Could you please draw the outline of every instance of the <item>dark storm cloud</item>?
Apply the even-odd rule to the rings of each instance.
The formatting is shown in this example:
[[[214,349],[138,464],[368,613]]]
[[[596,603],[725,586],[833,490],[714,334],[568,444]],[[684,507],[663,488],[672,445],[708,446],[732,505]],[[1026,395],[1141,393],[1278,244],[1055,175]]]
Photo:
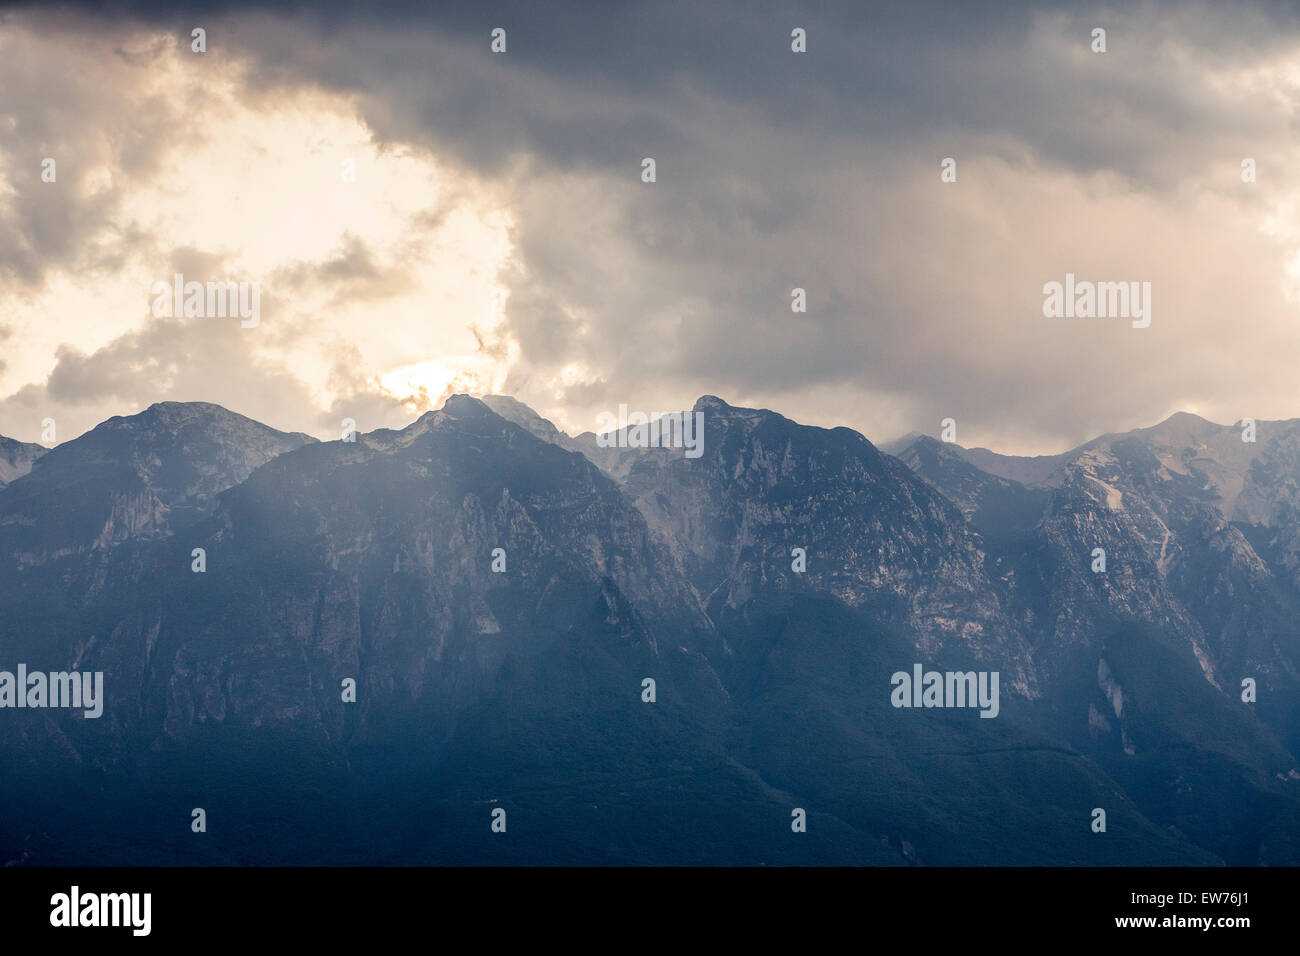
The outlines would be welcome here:
[[[138,86],[160,53],[156,40],[140,44],[122,24],[92,16],[58,16],[57,11],[25,9],[0,15],[0,181],[10,183],[10,196],[0,192],[0,279],[14,279],[28,287],[39,287],[51,271],[71,268],[82,274],[120,269],[124,255],[149,247],[150,237],[137,223],[121,221],[123,199],[134,186],[159,174],[187,105]],[[38,28],[61,40],[51,59],[52,44],[36,48],[24,43],[21,35],[5,35],[5,27],[17,24]],[[122,37],[113,57],[105,61],[86,30]],[[42,180],[45,159],[54,160],[54,182]],[[107,168],[115,172],[111,182],[96,181],[94,174]]]
[[[1208,281],[1216,257],[1191,276],[1173,267],[1213,241],[1217,223],[1191,218],[1189,196],[1232,195],[1218,215],[1270,202],[1268,186],[1242,195],[1233,169],[1246,154],[1276,168],[1287,161],[1296,116],[1268,88],[1233,88],[1218,82],[1296,48],[1296,15],[1284,5],[830,4],[671,3],[547,4],[114,4],[114,24],[138,21],[186,35],[193,24],[208,28],[210,57],[228,50],[251,61],[247,96],[271,98],[306,84],[348,94],[380,143],[415,144],[480,176],[507,183],[516,226],[507,321],[522,354],[507,390],[540,388],[571,362],[591,371],[557,400],[587,411],[624,400],[718,393],[868,430],[897,425],[932,431],[939,417],[960,411],[980,435],[1053,444],[1164,416],[1171,402],[1209,402],[1234,389],[1256,402],[1277,371],[1206,312],[1214,292],[1179,290],[1178,283]],[[1041,283],[1092,267],[1108,278],[1159,279],[1161,318],[1147,337],[1042,324]],[[1248,323],[1289,310],[1266,249],[1237,263],[1235,297],[1215,304]],[[38,244],[55,256],[75,224],[56,208],[45,225],[28,209],[15,261],[32,271]],[[1239,349],[1239,375],[1210,387],[1196,375],[1204,356]],[[365,251],[352,250],[335,265],[364,282]],[[940,186],[937,164],[945,155],[959,158],[959,183]],[[490,54],[487,35],[498,25],[508,31],[509,53]],[[1226,242],[1255,242],[1236,220],[1220,224]],[[809,312],[793,316],[789,296],[795,285],[808,289]],[[789,52],[793,26],[808,29],[808,54]],[[1107,29],[1108,53],[1089,52],[1090,30]],[[655,157],[659,182],[640,183],[640,160]]]
[[[1032,321],[1043,281],[1088,264],[1081,245],[1027,262],[1023,242],[1051,249],[1051,238],[1023,236],[1057,215],[1056,231],[1083,233],[1039,183],[1110,177],[1099,193],[1132,191],[1168,200],[1218,162],[1235,164],[1245,148],[1269,151],[1279,132],[1276,104],[1207,87],[1203,73],[1259,63],[1294,44],[1297,32],[1284,8],[1253,7],[1229,13],[1191,4],[1114,9],[1075,6],[926,5],[795,7],[656,3],[583,9],[547,5],[418,13],[394,8],[349,18],[338,12],[291,21],[233,20],[226,24],[232,43],[255,56],[260,85],[315,83],[353,95],[379,140],[423,145],[473,170],[511,182],[519,268],[510,274],[509,324],[523,355],[508,387],[532,388],[571,361],[593,370],[597,378],[571,385],[560,403],[611,404],[634,396],[715,392],[758,399],[835,386],[848,398],[891,395],[923,429],[959,408],[985,433],[1054,442],[1164,415],[1170,401],[1198,400],[1173,349],[1197,351],[1167,337],[1078,346],[1056,330],[1020,329],[1002,315],[1009,306]],[[938,159],[960,156],[964,188],[1006,203],[978,218],[938,189]],[[1140,237],[1120,235],[1108,243],[1125,253],[1113,266],[1145,276],[1160,271]],[[820,419],[885,428],[869,413],[843,407],[816,410]],[[788,33],[796,24],[809,30],[809,54],[792,56]],[[795,285],[808,289],[810,313],[792,317],[788,296]],[[509,53],[488,52],[488,32],[498,24],[508,30]],[[1107,28],[1109,51],[1100,57],[1087,49],[1092,26]],[[643,155],[656,158],[659,182],[649,187],[638,179]],[[1123,390],[1095,387],[1127,366],[1134,384]],[[998,187],[976,177],[982,159],[1004,171]],[[1000,288],[981,287],[988,270],[999,277]],[[1000,235],[988,216],[1006,219]]]
[[[127,3],[71,5],[170,28],[180,37],[207,21],[214,50],[227,40],[261,55],[261,80],[311,81],[342,90],[376,93],[396,109],[380,118],[400,140],[432,134],[479,167],[496,166],[516,147],[565,165],[619,165],[637,132],[671,150],[677,125],[658,105],[688,106],[685,97],[717,100],[789,131],[821,129],[857,138],[950,128],[990,134],[1012,133],[1051,160],[1086,170],[1110,169],[1136,151],[1169,156],[1207,124],[1228,125],[1230,103],[1204,103],[1199,90],[1152,66],[1170,42],[1192,51],[1187,68],[1262,58],[1286,49],[1295,36],[1298,12],[1289,4],[1222,5],[1171,3],[1144,6],[1058,3],[839,3],[657,2],[638,3],[528,2],[498,3]],[[537,75],[606,107],[590,112],[555,103],[543,110],[526,88]],[[1097,119],[1122,112],[1151,121],[1174,138],[1141,135],[1121,122],[1113,130],[1078,122],[1077,109]],[[272,14],[292,27],[261,35],[240,25],[248,18]],[[1105,59],[1084,55],[1093,26],[1108,28],[1110,49]],[[798,24],[809,31],[809,55],[791,59],[789,30]],[[500,25],[512,38],[507,58],[488,52],[488,33]],[[454,64],[439,61],[429,37],[468,54]],[[1040,23],[1076,53],[1034,42]],[[491,85],[464,81],[479,65],[499,71]],[[390,46],[394,33],[413,37],[410,46]],[[514,72],[513,80],[499,75],[501,65]]]

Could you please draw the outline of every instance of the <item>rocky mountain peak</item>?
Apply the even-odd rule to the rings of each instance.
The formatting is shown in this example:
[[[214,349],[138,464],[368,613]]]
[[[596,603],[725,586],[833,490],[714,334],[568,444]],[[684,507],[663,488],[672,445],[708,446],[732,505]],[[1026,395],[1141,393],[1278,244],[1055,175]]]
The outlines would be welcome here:
[[[45,455],[50,450],[41,444],[21,442],[0,435],[0,489],[29,472],[36,460]]]
[[[114,416],[82,435],[65,442],[36,459],[31,473],[0,489],[6,521],[0,527],[0,557],[29,564],[88,549],[107,549],[130,538],[165,536],[210,514],[217,494],[245,480],[259,466],[285,452],[318,441],[306,434],[281,432],[215,404],[203,402],[161,402],[131,416]],[[61,516],[59,522],[40,522],[34,517],[45,512]]]

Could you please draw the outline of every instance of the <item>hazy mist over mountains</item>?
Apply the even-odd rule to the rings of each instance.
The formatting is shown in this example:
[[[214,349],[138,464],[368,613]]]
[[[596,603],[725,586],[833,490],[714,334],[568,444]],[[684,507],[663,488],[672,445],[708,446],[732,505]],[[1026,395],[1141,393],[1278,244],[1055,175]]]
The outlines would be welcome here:
[[[511,397],[456,395],[410,424],[327,442],[275,430],[214,404],[164,402],[50,448],[0,439],[0,671],[103,672],[103,716],[44,706],[3,711],[0,856],[6,863],[174,863],[1239,864],[1300,864],[1300,420],[1254,423],[1254,434],[1180,413],[1153,427],[1099,437],[1064,454],[1026,460],[917,435],[881,449],[852,429],[807,427],[776,413],[700,397],[701,455],[564,433]],[[921,705],[893,685],[914,670],[999,675],[997,707]],[[496,808],[509,816],[509,841],[488,828]],[[201,840],[189,827],[192,807],[207,811]],[[806,832],[791,831],[796,809],[806,812]]]
[[[5,942],[149,938],[239,947],[279,937],[330,950],[428,930],[433,913],[536,947],[539,928],[565,921],[567,942],[605,946],[648,923],[659,940],[700,939],[697,899],[744,901],[716,930],[735,949],[861,936],[871,922],[940,950],[990,938],[1114,942],[1136,930],[1294,936],[1287,873],[1300,866],[1300,182],[1300,4],[1267,0],[1107,4],[1030,0],[278,2],[258,0],[0,0],[0,916]]]

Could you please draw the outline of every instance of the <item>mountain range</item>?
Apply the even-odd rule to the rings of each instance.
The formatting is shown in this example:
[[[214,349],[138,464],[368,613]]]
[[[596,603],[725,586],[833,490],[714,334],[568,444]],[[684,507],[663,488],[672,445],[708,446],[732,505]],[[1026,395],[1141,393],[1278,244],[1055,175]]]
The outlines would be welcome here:
[[[1254,434],[1181,413],[1152,428],[1103,436],[1061,455],[1022,459],[915,435],[880,449],[854,430],[803,426],[776,413],[702,396],[703,451],[606,446],[592,432],[570,437],[513,397],[456,395],[407,427],[328,442],[279,431],[209,403],[159,403],[50,449],[0,438],[0,670],[103,672],[105,711],[0,708],[0,860],[10,864],[449,864],[1288,865],[1300,857],[1300,420],[1255,423]],[[968,707],[896,707],[891,681],[912,669],[999,674],[1000,706],[993,720]],[[193,809],[205,810],[205,832],[191,829]]]

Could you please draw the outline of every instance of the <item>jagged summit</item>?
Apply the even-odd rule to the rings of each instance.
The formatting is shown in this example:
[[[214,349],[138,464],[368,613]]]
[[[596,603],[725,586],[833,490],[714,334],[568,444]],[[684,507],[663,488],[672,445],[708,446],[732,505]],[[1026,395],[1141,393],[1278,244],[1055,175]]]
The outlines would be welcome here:
[[[518,425],[537,437],[571,451],[578,451],[582,448],[566,433],[557,428],[551,421],[543,417],[532,408],[514,397],[496,394],[480,396],[481,402],[493,412],[506,420]]]
[[[448,397],[440,410],[444,414],[455,419],[470,418],[490,413],[492,409],[480,399],[464,393],[457,393]]]
[[[733,406],[717,396],[709,394],[705,394],[698,398],[693,407],[694,410],[714,410],[725,411],[735,408]]]
[[[511,396],[491,394],[479,396],[479,400],[495,413],[522,426],[530,428],[535,424],[549,432],[560,431],[550,421],[544,418],[530,406]]]
[[[61,459],[64,450],[77,442],[93,443],[92,436],[127,432],[146,437],[151,434],[173,432],[177,429],[188,427],[196,434],[203,430],[247,428],[251,433],[287,436],[306,442],[316,442],[317,438],[302,432],[284,432],[219,404],[205,401],[164,401],[153,403],[132,414],[111,416],[76,437],[63,441],[53,449],[39,444],[22,442],[0,435],[0,486],[2,482],[5,457],[21,447],[41,458],[45,453],[59,450]]]
[[[779,413],[770,409],[733,405],[714,395],[707,394],[700,397],[694,404],[692,411],[719,415],[732,419],[744,419],[755,422],[767,419],[774,419],[784,421],[790,421]]]
[[[162,402],[129,416],[115,416],[35,459],[29,472],[0,489],[0,506],[8,520],[0,529],[0,559],[31,564],[86,550],[103,550],[129,539],[162,537],[209,514],[217,494],[245,480],[255,469],[283,453],[318,441],[307,434],[282,432],[215,404],[203,402]],[[42,523],[37,519],[46,512],[62,516],[60,522]]]
[[[35,462],[50,450],[41,444],[23,442],[0,436],[0,489],[15,480],[30,472]]]
[[[943,443],[990,473],[1031,484],[1040,483],[1050,479],[1064,463],[1091,449],[1128,437],[1149,436],[1168,441],[1199,439],[1237,429],[1238,425],[1220,425],[1193,413],[1179,410],[1157,424],[1122,432],[1106,432],[1062,452],[1038,455],[1008,455],[984,446],[964,446],[958,443]],[[918,442],[939,442],[929,433],[910,432],[903,436],[877,446],[891,454],[900,455]],[[1288,423],[1260,421],[1260,425],[1283,425]]]
[[[153,413],[159,417],[172,417],[189,418],[199,414],[238,414],[216,403],[201,401],[169,401],[153,402],[140,414]]]
[[[324,442],[282,434],[208,403],[161,403],[69,441],[0,493],[0,659],[106,673],[105,721],[0,720],[0,750],[19,768],[103,766],[113,805],[66,796],[71,846],[116,825],[112,840],[157,845],[150,808],[162,786],[199,793],[229,784],[228,824],[273,861],[300,852],[302,832],[346,833],[369,813],[381,818],[336,858],[392,858],[476,859],[482,824],[441,826],[511,794],[531,795],[530,841],[493,841],[525,862],[620,860],[690,864],[703,844],[723,862],[1099,863],[1295,862],[1300,800],[1294,793],[1298,645],[1300,425],[1262,424],[1257,445],[1229,427],[1189,446],[1179,435],[1207,427],[1180,417],[1167,434],[1106,435],[1060,460],[1051,486],[1034,489],[981,471],[959,446],[921,435],[895,459],[850,429],[816,427],[705,395],[695,401],[703,447],[613,447],[590,432],[573,440],[514,397],[455,395],[407,425]],[[891,700],[890,675],[920,665],[1000,674],[1001,708],[996,721],[966,711],[902,713]],[[1109,806],[1125,841],[1096,840],[1086,827],[1086,808]],[[821,807],[808,841],[784,837],[791,805]],[[280,813],[239,813],[246,792],[270,792]],[[12,808],[33,793],[0,774],[0,803]],[[1259,704],[1244,708],[1235,693],[1241,674],[1259,680]],[[586,805],[620,809],[587,834]],[[404,822],[430,812],[438,823],[413,840]],[[1238,522],[1218,512],[1240,478]],[[1042,814],[1044,794],[1083,810]],[[351,676],[362,693],[355,708],[338,691]],[[319,793],[357,794],[356,802],[322,805]],[[657,681],[657,701],[642,697],[645,678]]]
[[[1161,427],[1173,425],[1182,426],[1191,425],[1221,427],[1226,427],[1213,422],[1203,417],[1187,411],[1177,411],[1169,416],[1155,427]]]
[[[912,431],[894,439],[876,444],[879,449],[891,455],[897,455],[909,448],[927,436],[920,432]]]

